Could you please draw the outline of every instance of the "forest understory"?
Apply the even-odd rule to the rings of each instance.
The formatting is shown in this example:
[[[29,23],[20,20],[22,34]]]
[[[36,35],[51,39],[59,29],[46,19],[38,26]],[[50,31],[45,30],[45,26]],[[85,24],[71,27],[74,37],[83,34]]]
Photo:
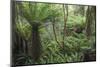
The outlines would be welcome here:
[[[47,3],[29,2],[22,2],[14,1],[12,4],[12,14],[13,12],[12,19],[12,65],[15,66],[30,65],[47,64],[64,63],[81,62],[96,61],[96,6],[88,5],[73,5],[63,4]]]

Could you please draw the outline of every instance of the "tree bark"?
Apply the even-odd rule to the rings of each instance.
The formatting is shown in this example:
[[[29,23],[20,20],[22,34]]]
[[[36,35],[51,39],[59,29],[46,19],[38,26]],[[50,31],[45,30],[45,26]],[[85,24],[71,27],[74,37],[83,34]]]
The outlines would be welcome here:
[[[92,25],[95,26],[93,24],[95,19],[94,16],[95,16],[94,11],[94,7],[90,6],[89,5],[87,10],[86,17],[86,24],[87,22],[86,30],[86,34],[88,39],[90,39],[90,37],[92,34],[92,28],[93,30]]]
[[[35,62],[39,59],[41,52],[42,47],[41,44],[40,40],[39,31],[38,32],[39,28],[39,24],[38,26],[39,23],[32,22],[34,23],[32,26],[32,43],[30,48],[29,46],[29,57],[30,55],[34,62]]]

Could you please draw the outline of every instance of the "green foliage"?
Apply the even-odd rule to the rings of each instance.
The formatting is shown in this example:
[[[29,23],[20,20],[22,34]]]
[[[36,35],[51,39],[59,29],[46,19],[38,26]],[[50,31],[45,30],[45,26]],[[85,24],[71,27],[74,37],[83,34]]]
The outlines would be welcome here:
[[[73,15],[69,15],[68,18],[67,27],[73,28],[72,27],[77,25],[77,26],[81,27],[85,26],[85,17],[79,15],[77,16]]]
[[[39,33],[41,40],[42,48],[41,55],[38,61],[34,62],[32,60],[28,55],[22,54],[18,54],[21,56],[18,56],[16,65],[17,64],[21,64],[19,63],[26,64],[39,64],[56,63],[72,62],[76,62],[83,61],[84,59],[84,54],[87,50],[91,49],[92,51],[93,44],[95,41],[95,30],[94,33],[91,37],[91,39],[87,39],[87,37],[85,33],[84,32],[78,33],[73,29],[75,29],[79,28],[80,29],[82,28],[83,30],[81,31],[85,30],[86,26],[85,19],[86,21],[86,17],[84,16],[78,15],[74,15],[71,13],[75,11],[71,9],[74,7],[72,7],[68,9],[70,14],[68,14],[68,16],[66,24],[67,29],[66,30],[67,32],[64,41],[64,47],[61,47],[62,45],[63,38],[61,37],[65,34],[63,33],[64,23],[64,18],[62,5],[56,4],[45,4],[39,3],[23,2],[17,3],[18,18],[16,18],[16,22],[15,29],[16,27],[16,32],[22,37],[30,42],[32,35],[32,26],[35,20],[36,21],[40,21],[38,22],[42,25],[39,28]],[[57,37],[57,39],[60,44],[57,43],[54,36],[53,28],[52,23],[52,19],[55,19],[55,30]],[[70,6],[69,4],[68,8]],[[69,36],[68,34],[69,32]]]
[[[44,22],[45,21],[48,19],[52,19],[52,17],[56,17],[60,16],[60,13],[55,11],[61,9],[59,8],[54,8],[57,6],[52,6],[52,4],[45,4],[37,3],[39,4],[35,3],[29,3],[31,2],[27,3],[22,3],[24,2],[20,3],[18,1],[17,5],[19,9],[17,10],[19,10],[19,14],[25,18],[26,18],[27,21],[31,24],[33,24],[34,21]],[[21,9],[21,10],[20,11],[20,9]]]
[[[22,35],[20,36],[27,40],[29,40],[31,37],[31,27],[29,23],[23,18],[19,16],[20,19],[17,21],[16,22],[16,29],[19,35]]]
[[[85,48],[85,50],[91,47],[91,45],[90,45],[88,40],[84,37],[87,37],[81,34],[78,34],[79,37],[77,38],[78,37],[73,37],[71,36],[67,37],[65,43],[66,41],[66,47],[70,48],[67,50],[70,52],[75,52],[73,51],[77,52],[80,52],[84,50]]]
[[[36,64],[40,63],[41,64],[50,63],[54,63],[69,62],[78,62],[83,60],[83,57],[82,59],[84,51],[90,48],[91,47],[88,41],[85,37],[85,35],[80,35],[80,37],[78,38],[72,36],[66,37],[65,44],[64,48],[65,46],[65,50],[59,47],[59,45],[54,41],[52,41],[48,44],[43,44],[43,52],[41,58],[40,56],[40,61]],[[64,50],[64,53],[61,52]],[[65,56],[64,54],[65,52]]]

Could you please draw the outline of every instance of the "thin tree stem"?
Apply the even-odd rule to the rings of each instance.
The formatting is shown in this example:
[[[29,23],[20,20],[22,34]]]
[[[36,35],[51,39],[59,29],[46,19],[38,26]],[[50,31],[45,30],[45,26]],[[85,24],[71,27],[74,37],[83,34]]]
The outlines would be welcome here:
[[[56,41],[58,45],[60,45],[59,40],[58,42],[57,37],[55,29],[55,18],[52,23],[54,36]]]

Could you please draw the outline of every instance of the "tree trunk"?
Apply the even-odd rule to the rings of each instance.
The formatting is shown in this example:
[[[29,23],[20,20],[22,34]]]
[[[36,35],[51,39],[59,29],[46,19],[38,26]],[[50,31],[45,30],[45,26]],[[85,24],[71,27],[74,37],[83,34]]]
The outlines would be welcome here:
[[[94,22],[95,18],[93,17],[97,17],[95,15],[95,10],[94,12],[95,8],[91,6],[88,6],[87,12],[86,15],[86,24],[87,22],[86,30],[86,34],[88,39],[90,39],[90,37],[92,34],[92,29],[93,31],[92,25],[95,26],[93,24],[95,21]]]
[[[41,52],[41,45],[39,33],[38,28],[39,30],[39,25],[38,24],[40,23],[35,23],[34,21],[34,24],[32,26],[32,44],[30,48],[29,49],[29,54],[33,60],[34,62],[38,60],[40,56]]]
[[[60,44],[57,38],[56,32],[55,29],[55,18],[53,18],[52,23],[53,31],[55,39],[55,40],[60,47]]]
[[[67,30],[66,23],[68,19],[68,5],[64,5],[63,3],[63,7],[64,19],[64,23],[63,34],[64,32],[63,36],[62,45],[64,49],[65,42],[64,44],[65,37],[67,34]]]

